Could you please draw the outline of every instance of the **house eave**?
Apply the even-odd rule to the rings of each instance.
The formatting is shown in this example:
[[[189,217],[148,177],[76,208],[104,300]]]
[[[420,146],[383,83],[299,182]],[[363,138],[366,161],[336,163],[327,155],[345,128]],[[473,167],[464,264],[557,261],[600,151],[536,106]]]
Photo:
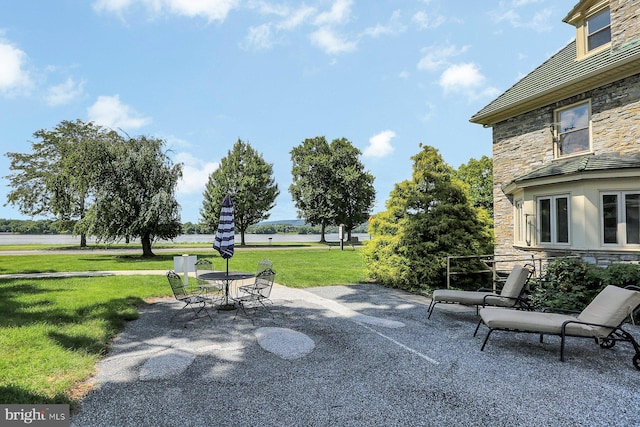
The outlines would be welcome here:
[[[631,169],[585,172],[581,172],[530,179],[518,181],[512,181],[504,185],[502,188],[503,193],[510,196],[519,190],[534,187],[540,187],[557,184],[562,184],[572,182],[590,180],[611,179],[640,178],[640,168],[631,168]]]
[[[598,68],[587,74],[524,99],[516,104],[510,105],[483,115],[478,115],[471,118],[470,122],[490,127],[508,119],[571,97],[637,74],[640,67],[640,56],[636,55],[602,68]]]

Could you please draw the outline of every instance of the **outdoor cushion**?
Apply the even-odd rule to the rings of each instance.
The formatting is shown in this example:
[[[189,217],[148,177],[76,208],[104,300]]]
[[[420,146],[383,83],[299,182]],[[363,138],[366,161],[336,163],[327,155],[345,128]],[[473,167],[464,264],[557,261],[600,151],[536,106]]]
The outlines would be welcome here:
[[[516,303],[516,299],[521,293],[522,289],[526,283],[527,278],[531,271],[526,268],[517,264],[510,273],[500,294],[488,291],[470,291],[443,289],[434,290],[432,297],[434,302],[445,302],[458,303],[468,305],[482,305],[485,303],[492,305],[508,307],[512,306]],[[486,301],[484,297],[491,295]]]
[[[640,303],[640,292],[633,291],[610,285],[598,294],[594,299],[577,317],[564,314],[536,312],[528,312],[498,309],[480,309],[480,315],[483,322],[491,329],[509,329],[527,332],[537,332],[551,334],[560,334],[564,321],[577,321],[615,327],[619,326]],[[572,335],[605,338],[612,332],[611,328],[571,323],[566,326],[566,335]]]
[[[625,320],[640,303],[640,292],[609,285],[599,293],[589,305],[582,311],[578,317],[580,321],[605,325],[618,326]],[[608,335],[611,331],[609,328],[596,328],[597,332],[596,336],[603,337]]]
[[[536,312],[521,311],[502,309],[483,308],[479,311],[483,322],[491,329],[502,329],[551,334],[560,335],[563,323],[568,320],[577,320],[576,317],[564,314]],[[593,336],[593,327],[579,324],[571,324],[567,326],[566,333],[570,335]]]

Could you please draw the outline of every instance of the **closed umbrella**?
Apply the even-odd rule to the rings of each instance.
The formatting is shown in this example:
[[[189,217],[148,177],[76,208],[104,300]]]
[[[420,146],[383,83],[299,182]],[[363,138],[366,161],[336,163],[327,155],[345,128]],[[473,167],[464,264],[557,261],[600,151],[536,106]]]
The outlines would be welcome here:
[[[217,230],[213,247],[219,252],[222,258],[226,260],[226,271],[227,277],[229,270],[229,260],[234,254],[234,212],[233,203],[230,196],[228,194],[223,201]],[[225,287],[226,303],[228,306],[229,288],[229,281],[227,278]]]

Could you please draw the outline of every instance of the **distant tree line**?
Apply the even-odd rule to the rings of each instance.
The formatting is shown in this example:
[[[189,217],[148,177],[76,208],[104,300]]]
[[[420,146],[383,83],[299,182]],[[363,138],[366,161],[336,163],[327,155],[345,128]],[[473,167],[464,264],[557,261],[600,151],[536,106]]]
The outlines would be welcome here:
[[[26,220],[4,219],[0,219],[0,232],[5,233],[34,234],[59,234],[60,231],[53,220]]]
[[[248,227],[245,233],[252,234],[273,234],[282,233],[307,235],[308,234],[321,235],[321,226],[284,224],[256,224]],[[215,234],[215,229],[203,224],[197,223],[187,222],[182,225],[182,234]],[[362,223],[353,230],[354,233],[368,233],[368,223]],[[330,226],[326,228],[326,233],[338,233],[338,226]]]

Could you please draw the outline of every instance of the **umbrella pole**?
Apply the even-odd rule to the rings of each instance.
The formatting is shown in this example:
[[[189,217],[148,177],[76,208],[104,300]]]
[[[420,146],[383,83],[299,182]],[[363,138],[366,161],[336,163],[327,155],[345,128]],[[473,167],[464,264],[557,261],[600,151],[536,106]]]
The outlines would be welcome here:
[[[226,282],[226,291],[225,289],[226,297],[226,305],[229,305],[229,281],[228,277],[229,271],[229,260],[227,257],[226,262],[226,276],[227,278],[225,282]]]

